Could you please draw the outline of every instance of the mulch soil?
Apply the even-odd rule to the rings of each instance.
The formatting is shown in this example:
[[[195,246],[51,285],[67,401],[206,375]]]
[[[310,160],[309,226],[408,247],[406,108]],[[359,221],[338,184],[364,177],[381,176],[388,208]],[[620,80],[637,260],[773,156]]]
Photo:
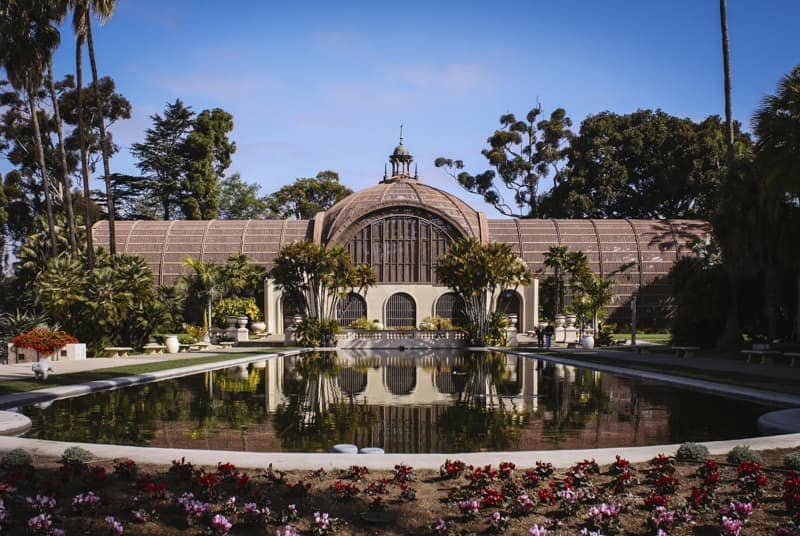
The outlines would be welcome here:
[[[704,478],[698,474],[704,462],[663,461],[656,476],[653,463],[631,464],[629,478],[621,479],[618,466],[601,466],[595,471],[592,463],[551,471],[545,463],[525,468],[496,464],[489,468],[466,468],[457,474],[457,463],[450,464],[454,474],[449,477],[436,471],[399,468],[395,471],[377,471],[354,467],[348,470],[280,472],[278,467],[246,472],[229,465],[203,468],[177,463],[171,467],[143,465],[118,460],[94,462],[82,467],[62,466],[57,460],[36,458],[32,468],[0,471],[0,494],[6,516],[1,529],[11,534],[34,534],[27,521],[41,512],[50,516],[51,529],[62,528],[66,534],[115,534],[105,517],[112,516],[122,524],[125,534],[156,536],[172,534],[225,534],[224,522],[213,527],[213,515],[220,514],[231,523],[230,534],[292,534],[287,525],[297,528],[297,534],[409,535],[430,534],[528,534],[532,525],[549,526],[547,534],[570,535],[585,533],[648,535],[658,531],[647,521],[654,516],[653,507],[645,507],[645,498],[657,495],[657,476],[669,473],[674,490],[662,494],[668,510],[675,512],[676,521],[664,530],[670,535],[720,535],[722,508],[732,501],[743,500],[747,494],[737,483],[737,466],[725,463],[724,457],[715,457],[719,480],[706,507],[686,509],[694,489],[703,488]],[[790,525],[793,514],[786,509],[782,488],[790,473],[782,469],[785,450],[762,451],[764,462],[760,470],[767,478],[759,487],[764,495],[750,494],[754,512],[745,521],[741,535],[775,534],[778,527]],[[604,527],[590,520],[590,508],[604,503],[621,509],[617,520]],[[73,505],[74,496],[91,491],[101,498],[94,511],[82,511]],[[27,502],[38,494],[55,498],[55,506],[38,509]],[[315,524],[315,512],[326,513],[335,520],[328,529]],[[581,489],[577,499],[567,500],[558,491]],[[191,508],[201,512],[196,516],[186,513]]]

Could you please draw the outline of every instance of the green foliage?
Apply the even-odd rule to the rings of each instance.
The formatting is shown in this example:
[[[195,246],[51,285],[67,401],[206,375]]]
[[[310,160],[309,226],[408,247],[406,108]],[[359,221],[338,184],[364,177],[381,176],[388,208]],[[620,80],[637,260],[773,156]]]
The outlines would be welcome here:
[[[20,448],[16,448],[3,454],[0,464],[3,468],[10,470],[17,470],[31,467],[33,463],[33,457],[31,453],[24,449]]]
[[[339,174],[333,171],[321,171],[313,178],[297,178],[293,184],[285,186],[267,197],[267,204],[270,211],[281,218],[312,219],[318,212],[326,210],[352,193],[350,189],[339,183]]]
[[[184,147],[187,137],[191,131],[195,113],[178,98],[174,103],[167,103],[163,117],[158,114],[150,116],[154,126],[147,129],[144,142],[131,145],[131,153],[137,160],[137,166],[144,175],[140,180],[142,197],[160,205],[160,216],[167,221],[173,217],[172,209],[180,203],[182,180],[186,166]]]
[[[207,331],[204,327],[200,326],[190,325],[186,325],[185,328],[187,334],[194,340],[190,342],[195,342],[203,338]]]
[[[785,455],[783,463],[785,469],[796,471],[800,471],[800,450],[796,450]]]
[[[236,150],[235,144],[229,141],[228,136],[233,129],[233,117],[222,109],[217,108],[213,110],[204,110],[194,120],[192,132],[188,135],[182,149],[185,165],[185,173],[181,185],[181,209],[186,219],[213,219],[218,217],[220,189],[219,181],[231,162],[231,156]]]
[[[674,117],[660,110],[639,110],[628,115],[604,112],[586,117],[581,124],[580,132],[571,139],[561,174],[556,177],[555,186],[541,203],[542,215],[564,218],[701,218],[708,217],[713,210],[717,190],[727,171],[724,166],[726,150],[723,124],[718,116],[710,116],[698,123],[686,118]],[[752,145],[747,135],[737,131],[737,144],[744,150]]]
[[[187,296],[197,300],[203,307],[202,323],[207,329],[211,324],[212,304],[224,294],[224,283],[220,267],[210,262],[202,262],[196,259],[186,258],[183,264],[190,269],[189,273],[181,276],[181,283],[186,290]]]
[[[672,322],[672,336],[674,344],[707,346],[713,344],[722,333],[729,304],[727,278],[723,267],[718,264],[709,264],[704,258],[683,258],[672,266],[670,277],[675,307]]]
[[[449,319],[444,318],[437,316],[428,316],[423,319],[420,325],[420,329],[427,330],[435,330],[440,329],[445,330],[449,330],[453,329],[453,326]]]
[[[67,448],[62,454],[60,461],[63,465],[71,467],[83,467],[94,458],[94,455],[89,451],[79,446],[73,446]]]
[[[213,314],[214,324],[218,327],[222,328],[227,326],[227,316],[247,316],[254,322],[261,319],[261,312],[257,306],[254,298],[239,298],[233,297],[231,298],[225,298],[216,303],[213,309]]]
[[[179,344],[193,344],[197,342],[199,338],[192,334],[187,333],[185,334],[179,334],[178,336],[178,340]]]
[[[702,461],[708,459],[710,453],[708,449],[705,445],[691,442],[685,442],[679,446],[676,452],[676,459],[684,461],[690,460],[691,461]]]
[[[483,344],[490,340],[497,341],[496,336],[505,315],[496,314],[493,309],[497,301],[496,297],[506,290],[529,284],[531,279],[531,274],[525,263],[514,254],[508,244],[498,243],[481,244],[472,238],[454,241],[448,253],[439,258],[437,269],[437,276],[440,282],[450,287],[462,301],[467,322],[467,331],[475,344]]]
[[[439,157],[435,161],[436,167],[443,167],[468,191],[482,195],[486,201],[503,214],[521,217],[541,217],[539,205],[541,195],[538,189],[540,180],[553,174],[557,180],[560,174],[556,165],[564,158],[565,144],[572,136],[570,129],[572,122],[563,109],[557,108],[548,119],[536,120],[542,113],[541,107],[537,106],[526,114],[525,120],[519,120],[511,113],[500,116],[501,128],[488,138],[489,147],[481,151],[493,169],[474,175],[463,171],[463,161]],[[500,185],[512,192],[518,212],[505,202],[500,191]]]
[[[339,246],[328,248],[306,241],[298,241],[282,247],[277,254],[270,276],[284,293],[300,297],[301,304],[306,315],[322,321],[334,319],[340,300],[352,291],[363,295],[368,287],[374,284],[376,277],[369,265],[353,265],[346,248]]]
[[[116,345],[140,347],[147,342],[153,332],[164,329],[171,320],[170,311],[160,301],[153,286],[153,275],[142,258],[129,255],[110,256],[102,254],[97,256],[95,270],[89,271],[84,259],[76,260],[60,257],[51,260],[36,278],[35,297],[40,306],[67,331],[86,344],[90,352],[97,352],[105,346]]]
[[[732,448],[727,454],[726,459],[729,463],[738,464],[745,462],[753,462],[761,464],[764,463],[761,454],[755,451],[751,450],[749,446],[744,445],[740,445]]]
[[[219,219],[265,219],[271,215],[269,209],[267,199],[258,196],[260,186],[255,183],[249,184],[243,181],[239,173],[233,173],[222,180],[221,185]]]
[[[378,323],[370,320],[365,317],[362,317],[355,320],[350,324],[349,328],[353,329],[364,330],[378,330]]]
[[[301,345],[309,347],[334,346],[336,334],[339,330],[338,322],[334,319],[322,320],[312,317],[304,317],[296,327],[295,333],[297,340]]]

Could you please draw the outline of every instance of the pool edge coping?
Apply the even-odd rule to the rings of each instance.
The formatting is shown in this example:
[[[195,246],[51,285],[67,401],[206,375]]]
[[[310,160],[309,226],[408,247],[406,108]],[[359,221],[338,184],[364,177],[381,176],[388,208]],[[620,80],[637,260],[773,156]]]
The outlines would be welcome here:
[[[438,469],[446,458],[459,459],[474,465],[496,464],[502,461],[510,461],[521,467],[530,467],[538,460],[544,459],[559,467],[565,467],[586,458],[593,458],[600,464],[612,463],[618,453],[635,463],[648,461],[660,453],[673,454],[680,444],[666,444],[636,447],[617,447],[586,449],[411,454],[401,453],[371,455],[353,454],[273,452],[249,452],[244,458],[241,451],[182,449],[158,447],[142,447],[108,444],[69,442],[2,436],[0,440],[0,453],[21,447],[39,456],[58,458],[66,448],[78,445],[92,452],[98,460],[112,460],[118,458],[130,458],[140,463],[170,465],[173,459],[183,458],[197,465],[210,466],[234,460],[239,467],[252,469],[263,468],[271,464],[286,470],[310,470],[320,468],[342,468],[357,464],[378,470],[393,468],[395,464],[405,463],[421,469]],[[191,374],[235,366],[280,356],[290,356],[322,348],[305,348],[163,370],[145,374],[121,377],[4,396],[0,397],[0,407],[7,407],[11,404],[24,405],[47,401],[186,376]],[[532,357],[570,366],[577,366],[677,385],[715,394],[742,395],[743,388],[688,378],[594,363],[586,363],[573,359],[505,349],[485,348],[490,350],[528,357]],[[746,445],[755,450],[797,447],[800,443],[800,433],[704,442],[712,455],[724,454],[736,445]],[[800,397],[748,388],[749,396],[756,394],[768,396],[757,401],[787,405],[800,405]],[[775,402],[772,395],[787,396],[795,400]],[[54,397],[55,391],[67,393]]]

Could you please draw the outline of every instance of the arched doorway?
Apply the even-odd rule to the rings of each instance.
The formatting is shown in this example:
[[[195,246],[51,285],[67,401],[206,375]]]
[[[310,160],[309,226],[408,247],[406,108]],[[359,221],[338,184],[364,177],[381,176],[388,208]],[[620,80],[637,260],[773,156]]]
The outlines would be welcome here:
[[[363,317],[367,317],[367,305],[365,299],[357,293],[352,292],[340,300],[337,306],[337,319],[340,325],[344,327],[348,327],[356,320]]]
[[[416,304],[413,298],[409,294],[403,293],[396,293],[391,296],[386,303],[385,316],[385,325],[389,328],[414,328],[416,325]]]
[[[298,293],[285,292],[281,298],[281,308],[282,312],[284,329],[292,325],[293,316],[305,314],[304,297]]]
[[[466,318],[464,313],[463,304],[456,294],[451,291],[440,296],[436,302],[434,310],[434,314],[439,317],[449,320],[455,326],[464,326]]]
[[[507,315],[516,315],[517,319],[515,325],[516,329],[520,332],[522,323],[522,311],[520,295],[516,291],[510,290],[505,290],[500,295],[497,302],[497,311],[505,313]]]

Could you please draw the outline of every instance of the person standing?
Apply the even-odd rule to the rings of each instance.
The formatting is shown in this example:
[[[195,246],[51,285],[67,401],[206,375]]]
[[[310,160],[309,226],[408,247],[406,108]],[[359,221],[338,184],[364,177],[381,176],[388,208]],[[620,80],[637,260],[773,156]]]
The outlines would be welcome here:
[[[537,345],[540,350],[544,348],[544,331],[541,327],[537,326],[535,329],[535,333],[537,340]]]
[[[551,349],[552,338],[554,334],[554,328],[549,322],[544,329],[545,345],[546,349]]]

